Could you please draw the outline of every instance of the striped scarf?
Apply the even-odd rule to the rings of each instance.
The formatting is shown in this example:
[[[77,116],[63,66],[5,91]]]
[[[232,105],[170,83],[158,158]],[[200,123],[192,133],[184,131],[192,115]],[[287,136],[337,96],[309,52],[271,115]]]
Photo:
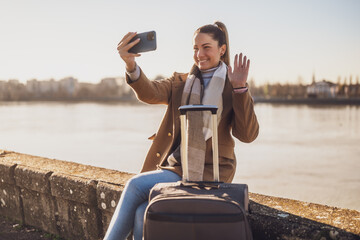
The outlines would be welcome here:
[[[217,115],[219,124],[223,106],[222,99],[222,93],[224,88],[227,71],[227,67],[225,63],[221,62],[218,68],[214,73],[210,82],[205,89],[201,78],[200,71],[197,66],[194,65],[187,78],[184,88],[181,101],[181,105],[191,105],[195,104],[214,105],[218,106],[218,110]],[[205,164],[206,141],[212,137],[211,122],[211,112],[193,112],[191,111],[187,113],[188,123],[188,151],[189,181],[202,181]],[[168,161],[171,166],[180,158],[180,146],[178,146],[174,152],[169,156]]]

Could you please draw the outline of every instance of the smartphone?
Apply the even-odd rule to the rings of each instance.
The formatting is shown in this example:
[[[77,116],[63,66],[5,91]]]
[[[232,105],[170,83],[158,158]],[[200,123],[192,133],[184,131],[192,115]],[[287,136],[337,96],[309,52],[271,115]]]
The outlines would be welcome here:
[[[148,31],[150,32],[146,32],[140,33],[134,36],[130,41],[130,42],[134,41],[139,38],[140,38],[140,42],[139,42],[128,51],[128,52],[133,53],[138,53],[151,51],[156,50],[157,45],[156,44],[156,32],[154,31]]]

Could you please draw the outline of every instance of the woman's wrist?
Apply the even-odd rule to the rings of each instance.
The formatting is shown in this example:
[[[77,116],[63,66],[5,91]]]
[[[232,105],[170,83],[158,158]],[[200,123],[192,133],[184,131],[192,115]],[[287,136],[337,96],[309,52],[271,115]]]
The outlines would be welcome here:
[[[126,72],[131,73],[135,71],[136,69],[136,62],[132,62],[134,63],[126,63]]]
[[[126,73],[129,77],[131,81],[132,82],[137,81],[139,79],[141,72],[139,67],[136,63],[135,68],[132,72],[128,72],[126,69]]]
[[[244,86],[242,87],[233,87],[233,90],[242,89],[246,89],[248,87]]]
[[[248,88],[246,82],[245,85],[239,85],[241,84],[233,86],[233,92],[236,93],[243,93],[248,91]]]
[[[246,88],[247,87],[247,83],[243,84],[234,84],[232,85],[233,89],[239,89]]]
[[[236,88],[238,89],[233,88],[233,92],[236,93],[241,93],[239,94],[244,93],[248,91],[248,88],[246,87],[242,88]]]

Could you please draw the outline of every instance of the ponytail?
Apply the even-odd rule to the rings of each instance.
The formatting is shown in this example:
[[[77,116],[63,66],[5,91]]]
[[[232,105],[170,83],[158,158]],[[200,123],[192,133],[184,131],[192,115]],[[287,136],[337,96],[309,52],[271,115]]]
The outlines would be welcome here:
[[[228,32],[226,27],[225,24],[219,21],[216,21],[214,24],[218,26],[218,27],[224,34],[224,43],[223,43],[220,45],[220,41],[219,44],[219,46],[223,46],[221,45],[225,44],[226,46],[226,50],[225,52],[221,58],[226,64],[226,65],[230,65],[230,50],[229,41]]]
[[[218,46],[220,47],[224,45],[225,44],[226,45],[226,49],[225,53],[221,56],[221,60],[227,65],[230,65],[230,54],[229,41],[228,32],[226,27],[225,24],[219,21],[217,21],[213,24],[211,24],[205,25],[199,28],[195,31],[195,35],[197,33],[206,33],[211,35],[214,40],[218,41]]]

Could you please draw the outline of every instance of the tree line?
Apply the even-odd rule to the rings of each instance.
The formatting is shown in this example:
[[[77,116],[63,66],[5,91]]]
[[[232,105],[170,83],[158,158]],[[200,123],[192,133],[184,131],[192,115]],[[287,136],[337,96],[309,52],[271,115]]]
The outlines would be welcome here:
[[[53,80],[39,81],[35,79],[27,81],[26,85],[16,80],[0,81],[0,101],[68,101],[66,100],[75,101],[136,101],[136,97],[134,93],[125,81],[124,77],[118,78],[106,78],[95,84],[91,83],[78,82],[75,78],[71,77],[57,81]],[[295,83],[267,83],[259,85],[255,84],[254,78],[248,81],[249,88],[254,98],[270,98],[293,99],[300,99],[308,97],[308,87],[318,83],[313,79],[312,84],[304,84],[301,78]],[[359,77],[357,77],[354,84],[351,77],[348,82],[347,80],[341,82],[339,77],[337,84],[332,82],[323,80],[334,88],[336,92],[336,97],[343,98],[360,98],[360,88]],[[164,79],[164,76],[159,75],[152,80]]]

